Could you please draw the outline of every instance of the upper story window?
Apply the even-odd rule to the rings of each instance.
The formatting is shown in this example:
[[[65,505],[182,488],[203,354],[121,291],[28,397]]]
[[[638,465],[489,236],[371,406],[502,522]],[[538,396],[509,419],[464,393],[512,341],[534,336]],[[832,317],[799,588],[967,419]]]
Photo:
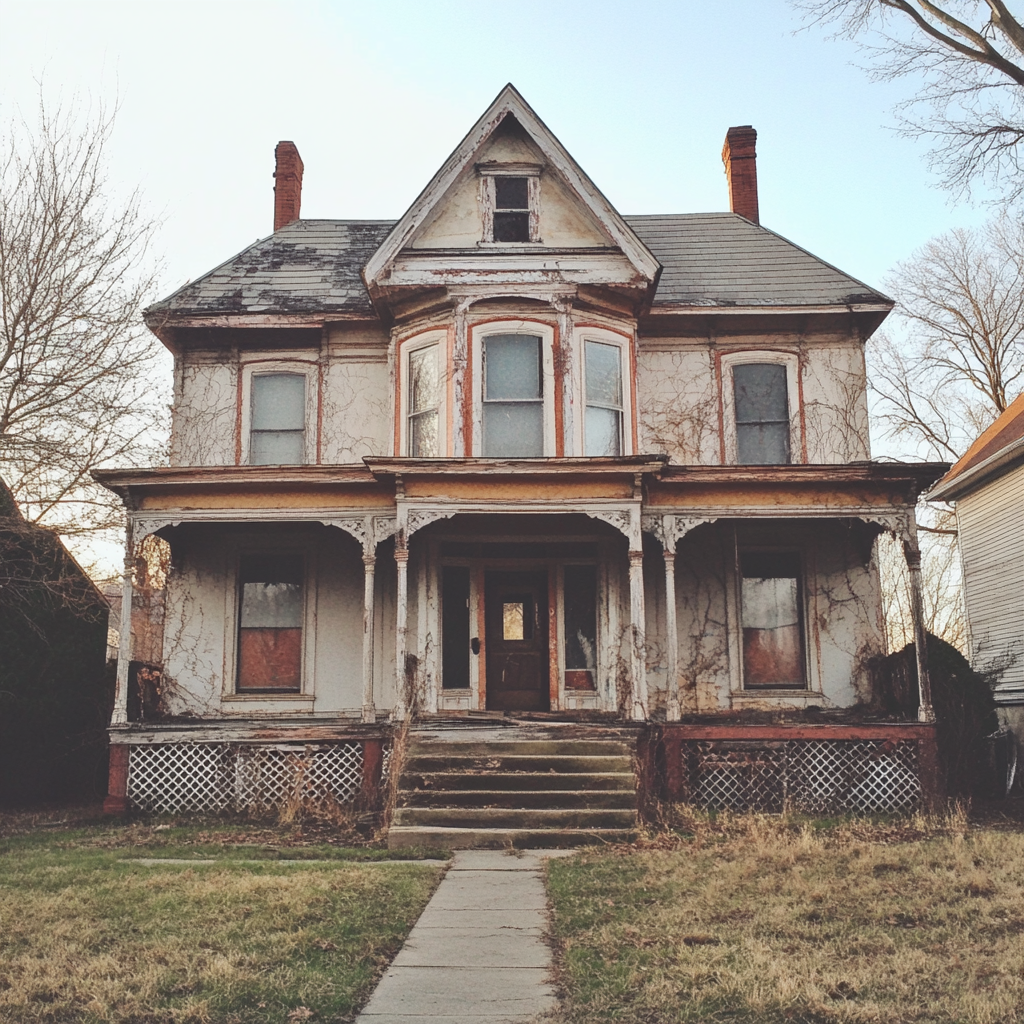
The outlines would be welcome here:
[[[597,341],[587,340],[584,345],[584,383],[585,397],[584,452],[585,456],[617,456],[623,454],[623,397],[622,350],[620,346]]]
[[[250,465],[297,465],[305,462],[306,438],[305,424],[306,394],[306,375],[297,373],[268,373],[253,375],[251,379],[250,448]]]
[[[782,465],[800,461],[804,458],[801,408],[800,363],[797,353],[776,350],[748,351],[725,352],[721,357],[721,397],[724,415],[723,420],[722,454],[725,464],[756,465]]]
[[[411,457],[432,458],[440,456],[440,377],[438,361],[438,344],[434,343],[413,350],[408,357],[407,412],[407,450]]]
[[[483,244],[503,245],[508,244],[539,243],[540,167],[532,164],[508,164],[480,167],[483,217]]]
[[[530,224],[529,178],[514,176],[495,176],[494,181],[495,198],[493,220],[493,242],[530,242]]]
[[[544,455],[544,380],[541,337],[524,334],[493,334],[483,338],[482,355],[483,394],[482,453],[485,457],[540,457]]]

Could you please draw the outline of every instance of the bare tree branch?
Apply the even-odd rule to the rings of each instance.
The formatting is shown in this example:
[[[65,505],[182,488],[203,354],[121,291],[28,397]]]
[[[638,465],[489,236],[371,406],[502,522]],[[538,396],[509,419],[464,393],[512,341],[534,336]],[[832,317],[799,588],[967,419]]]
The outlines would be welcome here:
[[[867,69],[873,80],[886,81],[911,76],[921,79],[917,93],[896,108],[902,134],[931,139],[930,163],[954,195],[968,195],[974,182],[986,180],[1001,192],[1001,201],[1009,205],[1024,199],[1024,26],[1001,0],[949,0],[941,5],[930,0],[792,0],[793,6],[804,13],[807,25],[835,26],[837,36],[858,41],[870,62]],[[860,42],[867,37],[878,42]]]
[[[0,468],[28,521],[52,526],[65,536],[86,535],[119,526],[123,518],[116,499],[92,482],[89,472],[102,465],[160,462],[166,399],[156,387],[158,348],[142,324],[141,311],[154,290],[155,270],[147,255],[155,225],[142,214],[138,192],[116,201],[105,177],[105,151],[114,121],[103,113],[81,121],[74,106],[49,112],[41,99],[36,122],[10,124],[0,161]]]

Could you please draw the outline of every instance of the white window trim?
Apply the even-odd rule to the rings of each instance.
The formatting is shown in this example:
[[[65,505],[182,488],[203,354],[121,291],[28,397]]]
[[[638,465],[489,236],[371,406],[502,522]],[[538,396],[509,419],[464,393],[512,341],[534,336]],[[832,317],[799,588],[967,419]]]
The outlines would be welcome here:
[[[398,387],[399,405],[399,455],[409,457],[408,421],[409,377],[409,358],[412,353],[432,346],[437,345],[439,385],[438,406],[438,457],[445,457],[448,450],[449,419],[447,398],[449,373],[447,345],[448,333],[446,329],[434,329],[402,339],[399,343],[399,382]]]
[[[543,424],[544,435],[542,458],[554,457],[556,452],[555,423],[555,380],[553,351],[555,328],[543,321],[517,320],[483,321],[469,327],[471,349],[473,402],[472,453],[474,457],[483,457],[482,433],[483,407],[482,393],[483,389],[482,356],[486,337],[493,335],[521,334],[541,337],[542,367]]]
[[[235,546],[229,556],[226,575],[224,671],[221,702],[274,702],[275,706],[290,702],[297,702],[302,710],[308,710],[310,704],[315,698],[316,608],[318,595],[315,546],[308,543],[261,544],[252,541]],[[240,565],[243,555],[262,553],[296,553],[303,557],[303,566],[302,661],[300,669],[300,691],[279,693],[241,692],[237,689],[237,658],[241,609]],[[279,707],[274,710],[289,710]]]
[[[738,465],[738,447],[735,417],[735,403],[733,377],[733,368],[738,365],[757,364],[771,364],[784,365],[787,369],[787,397],[789,409],[789,431],[790,464],[803,463],[803,438],[801,428],[799,375],[800,369],[799,358],[795,353],[766,350],[762,351],[748,350],[724,354],[721,358],[723,423],[725,450],[725,465]]]
[[[305,376],[304,465],[316,464],[317,439],[318,367],[316,361],[291,359],[283,357],[279,360],[262,354],[260,360],[242,364],[241,427],[242,442],[241,447],[243,464],[250,465],[252,436],[251,423],[252,401],[252,378],[256,376],[288,373]]]
[[[477,170],[480,177],[480,198],[482,218],[482,233],[481,240],[478,244],[483,247],[520,247],[541,245],[539,216],[540,204],[540,177],[542,169],[538,164],[508,164],[478,165]],[[493,221],[496,205],[495,177],[526,177],[528,181],[529,227],[529,242],[502,242],[493,240]]]
[[[813,559],[807,546],[791,543],[768,544],[740,542],[734,527],[727,557],[726,577],[730,584],[726,587],[729,628],[728,637],[730,672],[730,697],[733,702],[751,701],[772,702],[785,706],[817,703],[823,700],[822,681],[818,672],[818,632],[812,628],[812,617],[816,603],[816,578]],[[802,624],[802,638],[805,682],[804,687],[791,689],[745,686],[743,673],[742,574],[740,563],[740,551],[773,552],[796,554],[800,563],[800,581]]]
[[[619,349],[622,392],[622,456],[633,455],[632,367],[631,362],[632,339],[614,331],[591,327],[573,327],[574,355],[571,368],[571,380],[566,382],[573,395],[578,397],[578,414],[573,417],[572,449],[575,454],[582,457],[585,451],[586,389],[586,352],[585,345],[588,340],[615,346]]]

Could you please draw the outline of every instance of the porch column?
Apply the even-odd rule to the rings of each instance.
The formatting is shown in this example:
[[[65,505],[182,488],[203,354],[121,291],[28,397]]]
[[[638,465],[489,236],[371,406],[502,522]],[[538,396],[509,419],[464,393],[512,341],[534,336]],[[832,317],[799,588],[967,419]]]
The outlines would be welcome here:
[[[643,554],[642,550],[629,550],[630,619],[630,665],[632,681],[631,694],[632,699],[631,718],[637,721],[646,721],[648,699],[647,688],[645,646],[645,613],[643,567]]]
[[[364,574],[364,604],[362,661],[363,683],[362,716],[363,722],[372,723],[376,721],[376,714],[373,697],[373,652],[374,630],[375,568],[375,554],[371,552],[363,554]]]
[[[678,682],[678,640],[675,577],[675,564],[676,554],[675,545],[670,546],[666,544],[664,551],[666,606],[666,633],[668,690],[667,721],[679,721],[681,717]]]
[[[930,680],[927,661],[927,646],[923,607],[921,571],[921,555],[916,533],[916,527],[911,516],[911,524],[909,536],[904,538],[903,547],[909,575],[911,606],[914,631],[916,664],[919,693],[918,721],[930,723],[935,722],[935,714],[932,704]]]
[[[129,673],[131,654],[132,606],[133,594],[134,546],[133,527],[129,521],[127,533],[122,592],[116,684],[113,710],[110,725],[127,725],[128,691]]]
[[[409,552],[404,532],[396,534],[394,555],[397,567],[396,632],[396,684],[397,692],[394,716],[396,720],[402,721],[408,713],[406,667],[407,641],[408,593],[408,566]]]

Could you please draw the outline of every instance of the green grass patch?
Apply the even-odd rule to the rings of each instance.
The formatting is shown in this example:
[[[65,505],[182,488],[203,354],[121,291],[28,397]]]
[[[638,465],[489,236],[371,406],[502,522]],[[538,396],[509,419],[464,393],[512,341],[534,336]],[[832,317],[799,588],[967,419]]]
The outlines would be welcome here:
[[[0,846],[0,1021],[60,1023],[228,1024],[351,1020],[408,934],[438,882],[442,869],[425,865],[379,865],[355,862],[338,848],[302,847],[302,855],[334,860],[328,864],[233,863],[229,856],[213,865],[142,866],[126,861],[126,853],[153,856],[152,846],[88,843],[98,837],[97,829],[9,836]],[[184,844],[170,836],[162,856],[183,851],[194,857],[219,844]],[[386,851],[362,850],[358,853],[390,856]]]
[[[566,999],[556,1019],[563,1024],[610,1021],[620,1024],[712,1024],[826,1024],[876,1022],[887,1024],[1016,1024],[1024,1020],[1024,834],[980,828],[907,840],[893,838],[896,823],[858,824],[802,823],[753,816],[745,819],[693,821],[661,848],[585,852],[576,858],[550,861],[547,867],[561,980]]]

